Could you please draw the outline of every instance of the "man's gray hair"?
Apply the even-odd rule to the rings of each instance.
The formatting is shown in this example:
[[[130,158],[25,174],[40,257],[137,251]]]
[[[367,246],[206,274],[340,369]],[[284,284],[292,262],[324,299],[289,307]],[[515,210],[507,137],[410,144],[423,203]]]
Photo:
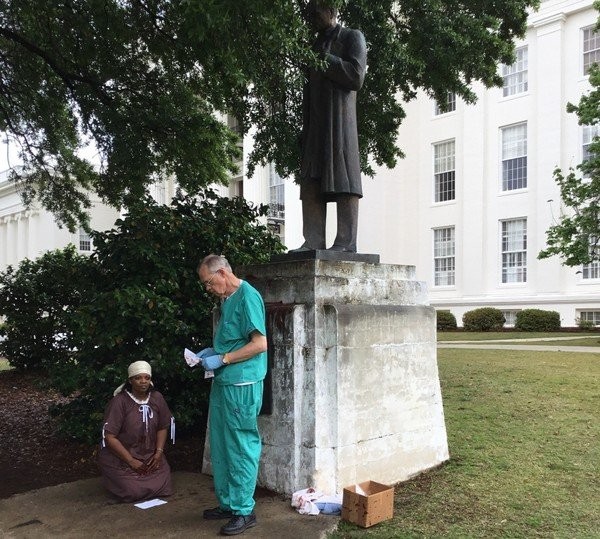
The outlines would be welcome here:
[[[209,272],[213,273],[223,268],[229,270],[227,271],[232,271],[231,265],[229,263],[227,259],[223,256],[215,254],[209,254],[203,258],[200,262],[197,267],[197,273],[200,271],[201,267],[205,266]]]

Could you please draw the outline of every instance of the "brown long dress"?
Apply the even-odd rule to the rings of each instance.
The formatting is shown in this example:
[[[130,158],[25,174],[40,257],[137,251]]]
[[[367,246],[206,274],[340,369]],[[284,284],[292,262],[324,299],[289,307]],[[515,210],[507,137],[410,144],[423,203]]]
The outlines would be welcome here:
[[[151,390],[145,415],[143,406],[136,402],[124,390],[109,401],[105,412],[103,432],[114,434],[135,459],[145,462],[151,458],[156,449],[157,431],[170,427],[172,415],[161,393],[155,390]],[[152,498],[158,496],[172,495],[171,472],[167,461],[163,454],[161,466],[152,473],[142,475],[138,474],[108,448],[101,445],[97,462],[102,472],[104,487],[123,502],[133,502]],[[144,419],[146,414],[146,424]]]

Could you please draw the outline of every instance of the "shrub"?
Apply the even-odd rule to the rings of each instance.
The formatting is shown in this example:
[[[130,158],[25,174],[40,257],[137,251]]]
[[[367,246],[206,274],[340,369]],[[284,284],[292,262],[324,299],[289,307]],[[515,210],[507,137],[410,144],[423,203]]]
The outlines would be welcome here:
[[[559,313],[555,311],[550,311],[538,309],[525,309],[518,312],[516,317],[515,328],[522,331],[555,331],[559,330],[561,326]]]
[[[488,307],[484,307],[465,312],[462,319],[464,329],[467,331],[493,331],[501,329],[505,322],[505,317],[499,309]]]
[[[88,283],[92,282],[93,265],[87,257],[79,255],[72,245],[62,250],[50,251],[35,260],[24,259],[16,269],[10,266],[0,274],[0,317],[5,317],[5,322],[0,328],[0,356],[4,356],[14,368],[28,370],[49,367],[67,360],[70,354],[71,340],[70,313],[77,309],[87,295]]]
[[[587,331],[594,330],[596,327],[593,321],[585,319],[579,317],[577,318],[576,319],[576,323],[579,329]]]
[[[205,422],[209,384],[204,380],[202,369],[190,369],[182,358],[185,347],[195,351],[210,345],[212,340],[212,311],[216,301],[201,285],[195,270],[201,256],[213,252],[225,255],[234,267],[254,262],[266,262],[274,254],[282,250],[281,242],[257,219],[266,213],[266,207],[253,207],[241,198],[222,198],[207,190],[202,201],[178,194],[170,206],[158,205],[149,197],[130,207],[126,216],[117,221],[113,230],[92,233],[95,249],[88,262],[93,266],[86,284],[76,280],[72,289],[64,291],[65,317],[61,322],[60,331],[68,328],[64,342],[64,353],[48,364],[48,383],[66,395],[76,392],[70,402],[56,407],[53,412],[60,420],[61,430],[72,437],[90,442],[97,441],[104,408],[115,388],[125,380],[127,366],[134,360],[146,360],[153,366],[153,382],[164,395],[177,420],[178,429],[196,429]],[[20,334],[38,332],[38,323],[45,318],[30,316],[22,322],[7,317],[7,324],[20,323]],[[41,291],[46,295],[55,285],[54,280],[45,278]],[[23,302],[36,301],[41,305],[45,303],[23,293]],[[45,333],[58,335],[58,325]]]
[[[457,324],[456,317],[450,311],[442,310],[436,311],[437,319],[437,330],[442,331],[453,330],[457,328]]]

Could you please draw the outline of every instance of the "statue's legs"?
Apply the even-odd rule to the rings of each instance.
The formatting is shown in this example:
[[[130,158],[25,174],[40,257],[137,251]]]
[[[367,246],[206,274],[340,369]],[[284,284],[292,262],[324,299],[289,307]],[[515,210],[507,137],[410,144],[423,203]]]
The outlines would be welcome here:
[[[321,194],[320,187],[320,181],[316,179],[305,180],[302,186],[302,209],[304,244],[293,251],[318,250],[325,249],[326,233],[326,223],[327,205]]]
[[[336,198],[337,208],[337,235],[333,245],[329,250],[347,252],[356,252],[358,216],[358,212],[359,196],[343,194],[345,195],[340,195]]]

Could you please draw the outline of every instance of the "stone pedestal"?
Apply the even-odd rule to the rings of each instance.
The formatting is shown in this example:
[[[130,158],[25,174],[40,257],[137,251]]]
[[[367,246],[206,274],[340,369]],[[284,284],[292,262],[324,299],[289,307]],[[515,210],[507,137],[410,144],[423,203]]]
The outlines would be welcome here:
[[[425,283],[415,281],[414,267],[350,261],[316,259],[286,260],[238,269],[238,276],[247,280],[260,291],[267,305],[270,373],[265,383],[265,413],[258,420],[264,442],[258,484],[286,495],[310,485],[326,493],[341,493],[344,486],[369,479],[389,484],[404,480],[449,459],[436,357],[436,331],[435,310],[428,305]]]

